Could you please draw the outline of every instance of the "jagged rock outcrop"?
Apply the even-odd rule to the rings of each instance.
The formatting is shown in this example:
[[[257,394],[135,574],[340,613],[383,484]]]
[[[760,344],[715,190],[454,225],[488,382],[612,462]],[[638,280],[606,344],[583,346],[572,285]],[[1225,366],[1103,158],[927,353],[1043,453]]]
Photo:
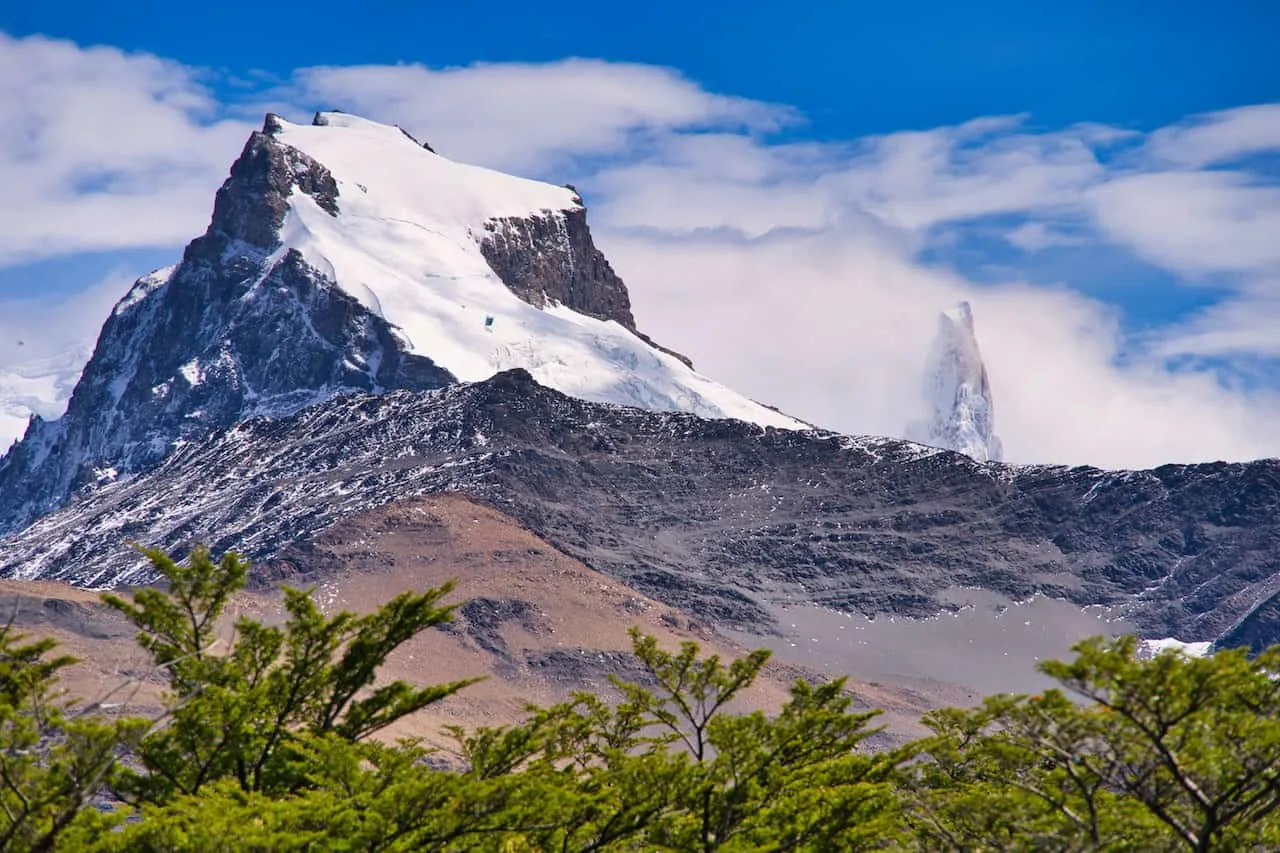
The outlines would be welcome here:
[[[583,208],[550,215],[521,218],[504,218],[488,222],[480,244],[485,259],[505,284],[522,299],[541,308],[550,301],[557,302],[583,314],[605,320],[613,320],[634,331],[636,326],[627,289],[603,255],[593,244]]]
[[[240,242],[266,252],[274,250],[280,243],[280,229],[288,209],[289,199],[294,189],[311,197],[321,209],[333,216],[338,216],[338,186],[329,170],[305,153],[279,142],[276,137],[282,125],[279,117],[268,113],[262,130],[253,132],[230,171],[230,175],[216,194],[211,224],[206,234],[189,244],[185,256],[219,257]]]
[[[1002,443],[994,431],[994,406],[986,369],[977,343],[971,307],[968,302],[961,302],[956,307],[940,314],[938,331],[930,350],[924,379],[923,392],[927,414],[907,427],[906,436],[910,440],[963,453],[979,461],[1001,461],[1003,453]]]
[[[691,358],[659,345],[636,328],[628,291],[603,254],[594,245],[586,219],[585,207],[543,216],[498,219],[487,222],[480,246],[486,260],[504,284],[523,300],[538,307],[558,303],[587,316],[618,322],[648,344],[679,359],[688,366],[693,367]],[[575,200],[581,205],[581,198],[575,194]]]

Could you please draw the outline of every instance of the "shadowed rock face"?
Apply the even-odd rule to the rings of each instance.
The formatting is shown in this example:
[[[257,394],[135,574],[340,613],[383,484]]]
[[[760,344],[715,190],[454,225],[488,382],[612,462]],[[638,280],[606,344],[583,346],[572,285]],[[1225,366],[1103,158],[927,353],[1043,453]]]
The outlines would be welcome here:
[[[274,137],[280,126],[275,116],[267,115],[263,130],[252,133],[240,156],[231,167],[230,174],[216,195],[211,224],[205,235],[189,244],[186,256],[216,257],[240,242],[267,252],[279,247],[279,230],[284,221],[290,195],[294,188],[312,198],[319,207],[335,217],[338,213],[338,186],[328,169],[304,153],[277,141]]]
[[[258,561],[287,553],[300,566],[307,555],[289,547],[360,511],[413,495],[461,491],[499,509],[568,555],[707,621],[759,631],[769,626],[774,606],[794,602],[871,614],[926,616],[954,605],[947,590],[977,586],[1017,600],[1039,593],[1076,603],[1113,605],[1147,637],[1176,637],[1185,641],[1216,639],[1237,623],[1248,624],[1258,642],[1280,640],[1274,613],[1254,606],[1280,590],[1280,462],[1171,466],[1140,472],[976,464],[965,456],[889,439],[855,439],[818,431],[796,432],[586,403],[540,387],[523,371],[510,371],[485,382],[431,392],[342,397],[281,420],[258,419],[179,450],[153,473],[97,489],[0,544],[0,573],[99,584],[139,580],[138,559],[122,543],[128,538],[180,552],[196,541],[243,550]]]
[[[486,223],[480,246],[487,262],[503,282],[522,299],[538,307],[554,302],[598,319],[613,320],[634,332],[635,324],[627,289],[603,255],[593,244],[583,208],[535,217],[496,219]]]
[[[627,288],[602,253],[594,246],[583,207],[536,217],[495,219],[488,222],[480,243],[485,260],[507,287],[524,301],[541,308],[553,302],[589,316],[617,322],[654,347],[692,365],[688,357],[658,345],[636,328]]]

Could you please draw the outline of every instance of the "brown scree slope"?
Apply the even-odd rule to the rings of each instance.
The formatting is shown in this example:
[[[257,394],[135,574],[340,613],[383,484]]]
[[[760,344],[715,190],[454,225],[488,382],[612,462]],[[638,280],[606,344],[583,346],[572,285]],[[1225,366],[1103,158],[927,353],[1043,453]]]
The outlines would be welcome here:
[[[450,601],[462,604],[455,624],[423,634],[407,644],[388,662],[383,676],[425,684],[486,675],[486,680],[396,726],[387,736],[421,736],[449,748],[442,727],[506,724],[522,719],[527,703],[547,704],[566,699],[574,690],[610,691],[608,675],[637,676],[627,629],[638,626],[670,648],[690,638],[727,660],[746,651],[688,614],[657,602],[561,553],[502,513],[455,494],[398,501],[353,517],[288,550],[280,559],[254,568],[257,584],[237,597],[228,617],[248,615],[271,622],[282,618],[277,582],[313,589],[324,610],[368,611],[402,591],[458,581]],[[81,661],[67,675],[71,695],[151,715],[160,711],[160,683],[135,645],[129,625],[98,602],[97,594],[56,583],[0,580],[0,603],[23,631],[53,637]],[[972,701],[973,695],[939,684],[850,684],[861,705],[881,708],[892,739],[920,734],[918,715],[927,708]],[[813,675],[797,667],[773,663],[738,707],[776,710],[792,680]]]

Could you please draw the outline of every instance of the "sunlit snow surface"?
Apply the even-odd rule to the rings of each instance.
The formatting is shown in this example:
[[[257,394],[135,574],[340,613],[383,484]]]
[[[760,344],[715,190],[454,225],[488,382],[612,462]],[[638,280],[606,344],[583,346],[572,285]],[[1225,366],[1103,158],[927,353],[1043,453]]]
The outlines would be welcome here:
[[[283,123],[277,139],[310,155],[329,169],[339,186],[338,217],[331,216],[306,195],[295,190],[282,232],[281,257],[289,248],[300,251],[308,263],[401,330],[412,352],[427,356],[465,382],[484,379],[501,370],[523,366],[541,383],[586,400],[693,413],[706,417],[730,417],[776,427],[799,428],[804,425],[721,386],[646,343],[617,323],[585,316],[560,305],[539,309],[513,294],[488,266],[479,247],[486,221],[559,214],[580,207],[572,190],[453,162],[424,149],[398,129],[343,114],[326,113],[315,127]]]

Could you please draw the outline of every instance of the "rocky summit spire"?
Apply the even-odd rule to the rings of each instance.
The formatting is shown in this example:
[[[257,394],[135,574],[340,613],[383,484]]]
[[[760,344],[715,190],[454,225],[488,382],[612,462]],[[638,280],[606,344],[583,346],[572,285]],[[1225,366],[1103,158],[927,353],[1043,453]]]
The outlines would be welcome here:
[[[994,416],[991,390],[975,334],[971,306],[965,301],[940,315],[938,332],[931,349],[923,384],[927,416],[907,427],[907,439],[960,452],[980,461],[1000,461],[1002,454],[1001,440],[994,434]]]

